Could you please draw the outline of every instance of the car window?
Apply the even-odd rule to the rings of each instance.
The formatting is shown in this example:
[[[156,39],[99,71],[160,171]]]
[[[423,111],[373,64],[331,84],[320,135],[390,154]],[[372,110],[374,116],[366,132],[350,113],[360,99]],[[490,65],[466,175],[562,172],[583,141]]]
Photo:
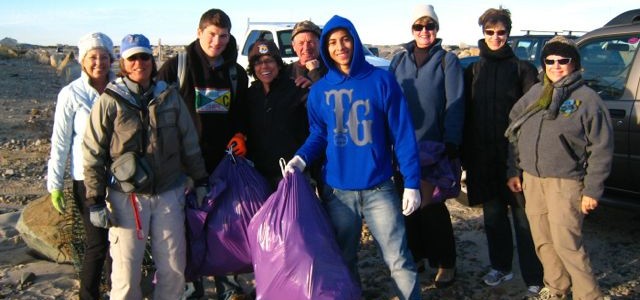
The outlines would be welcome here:
[[[581,45],[580,50],[582,67],[584,71],[583,77],[587,85],[594,89],[605,100],[618,100],[623,95],[630,67],[632,63],[638,48],[638,41],[640,40],[638,35],[625,35],[593,40]]]
[[[269,40],[273,40],[272,34],[269,31],[253,30],[248,35],[245,43],[243,47],[242,55],[248,56],[248,54],[250,50],[253,45],[258,39],[263,38]]]
[[[281,55],[283,58],[287,58],[296,57],[296,55],[293,49],[291,38],[292,30],[283,30],[277,32],[278,38],[278,45],[280,45],[280,49]]]

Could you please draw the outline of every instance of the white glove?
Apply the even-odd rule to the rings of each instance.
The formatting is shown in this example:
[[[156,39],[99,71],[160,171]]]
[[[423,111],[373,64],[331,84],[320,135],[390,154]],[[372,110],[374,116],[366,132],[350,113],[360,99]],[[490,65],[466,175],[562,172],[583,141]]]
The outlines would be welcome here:
[[[284,169],[283,177],[288,173],[292,173],[294,172],[294,168],[298,169],[301,172],[305,170],[306,164],[302,158],[300,156],[296,155],[287,163]]]
[[[411,214],[420,207],[421,201],[420,191],[417,189],[411,189],[405,188],[403,193],[402,208],[402,212],[405,216],[409,216]]]
[[[205,186],[199,186],[195,188],[196,200],[199,209],[201,207],[204,200],[208,193],[209,192],[207,187]]]

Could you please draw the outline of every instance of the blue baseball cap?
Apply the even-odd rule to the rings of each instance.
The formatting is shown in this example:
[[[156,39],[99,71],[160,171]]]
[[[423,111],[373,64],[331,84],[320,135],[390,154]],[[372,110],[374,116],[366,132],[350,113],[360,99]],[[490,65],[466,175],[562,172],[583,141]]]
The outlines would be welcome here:
[[[153,52],[149,41],[144,35],[140,34],[129,34],[122,39],[120,52],[122,58],[126,59],[135,54],[140,53],[145,53],[153,55]]]

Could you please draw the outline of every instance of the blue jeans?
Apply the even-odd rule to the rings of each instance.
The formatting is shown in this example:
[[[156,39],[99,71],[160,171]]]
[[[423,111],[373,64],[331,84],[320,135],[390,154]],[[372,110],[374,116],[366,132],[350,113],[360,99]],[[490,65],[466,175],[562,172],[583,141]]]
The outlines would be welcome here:
[[[508,216],[510,207],[514,228],[521,274],[527,286],[534,285],[543,286],[543,268],[536,254],[531,232],[524,207],[524,196],[521,194],[514,194],[506,190],[501,195],[489,200],[483,204],[483,208],[485,231],[487,237],[490,260],[492,268],[504,272],[510,272],[512,268],[513,250],[514,246],[512,236],[512,230],[511,223]]]
[[[357,267],[357,257],[362,229],[362,216],[364,218],[383,258],[389,269],[400,299],[421,299],[416,269],[410,250],[408,249],[404,222],[401,212],[401,201],[398,196],[391,179],[370,189],[364,190],[341,190],[325,185],[323,189],[323,204],[328,214],[336,233],[336,239],[349,269],[359,284],[360,279]]]

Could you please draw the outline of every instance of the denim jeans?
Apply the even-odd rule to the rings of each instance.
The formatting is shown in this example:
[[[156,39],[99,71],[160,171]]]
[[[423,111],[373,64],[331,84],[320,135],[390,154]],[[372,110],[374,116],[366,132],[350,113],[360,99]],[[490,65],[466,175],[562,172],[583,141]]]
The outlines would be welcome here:
[[[520,268],[523,279],[527,286],[534,285],[543,286],[543,271],[542,266],[536,254],[529,224],[524,207],[524,196],[520,194],[515,195],[505,189],[503,194],[488,201],[483,204],[483,208],[485,231],[487,237],[489,254],[492,268],[504,272],[510,272],[512,269],[513,251],[513,242],[511,224],[508,215],[510,207],[515,233]]]
[[[407,244],[404,221],[401,212],[401,202],[392,182],[388,180],[367,190],[341,190],[325,185],[323,189],[323,204],[328,214],[336,233],[336,239],[349,269],[358,283],[361,283],[357,267],[357,257],[362,229],[362,216],[364,218],[383,258],[389,269],[400,299],[421,299],[415,264]]]

